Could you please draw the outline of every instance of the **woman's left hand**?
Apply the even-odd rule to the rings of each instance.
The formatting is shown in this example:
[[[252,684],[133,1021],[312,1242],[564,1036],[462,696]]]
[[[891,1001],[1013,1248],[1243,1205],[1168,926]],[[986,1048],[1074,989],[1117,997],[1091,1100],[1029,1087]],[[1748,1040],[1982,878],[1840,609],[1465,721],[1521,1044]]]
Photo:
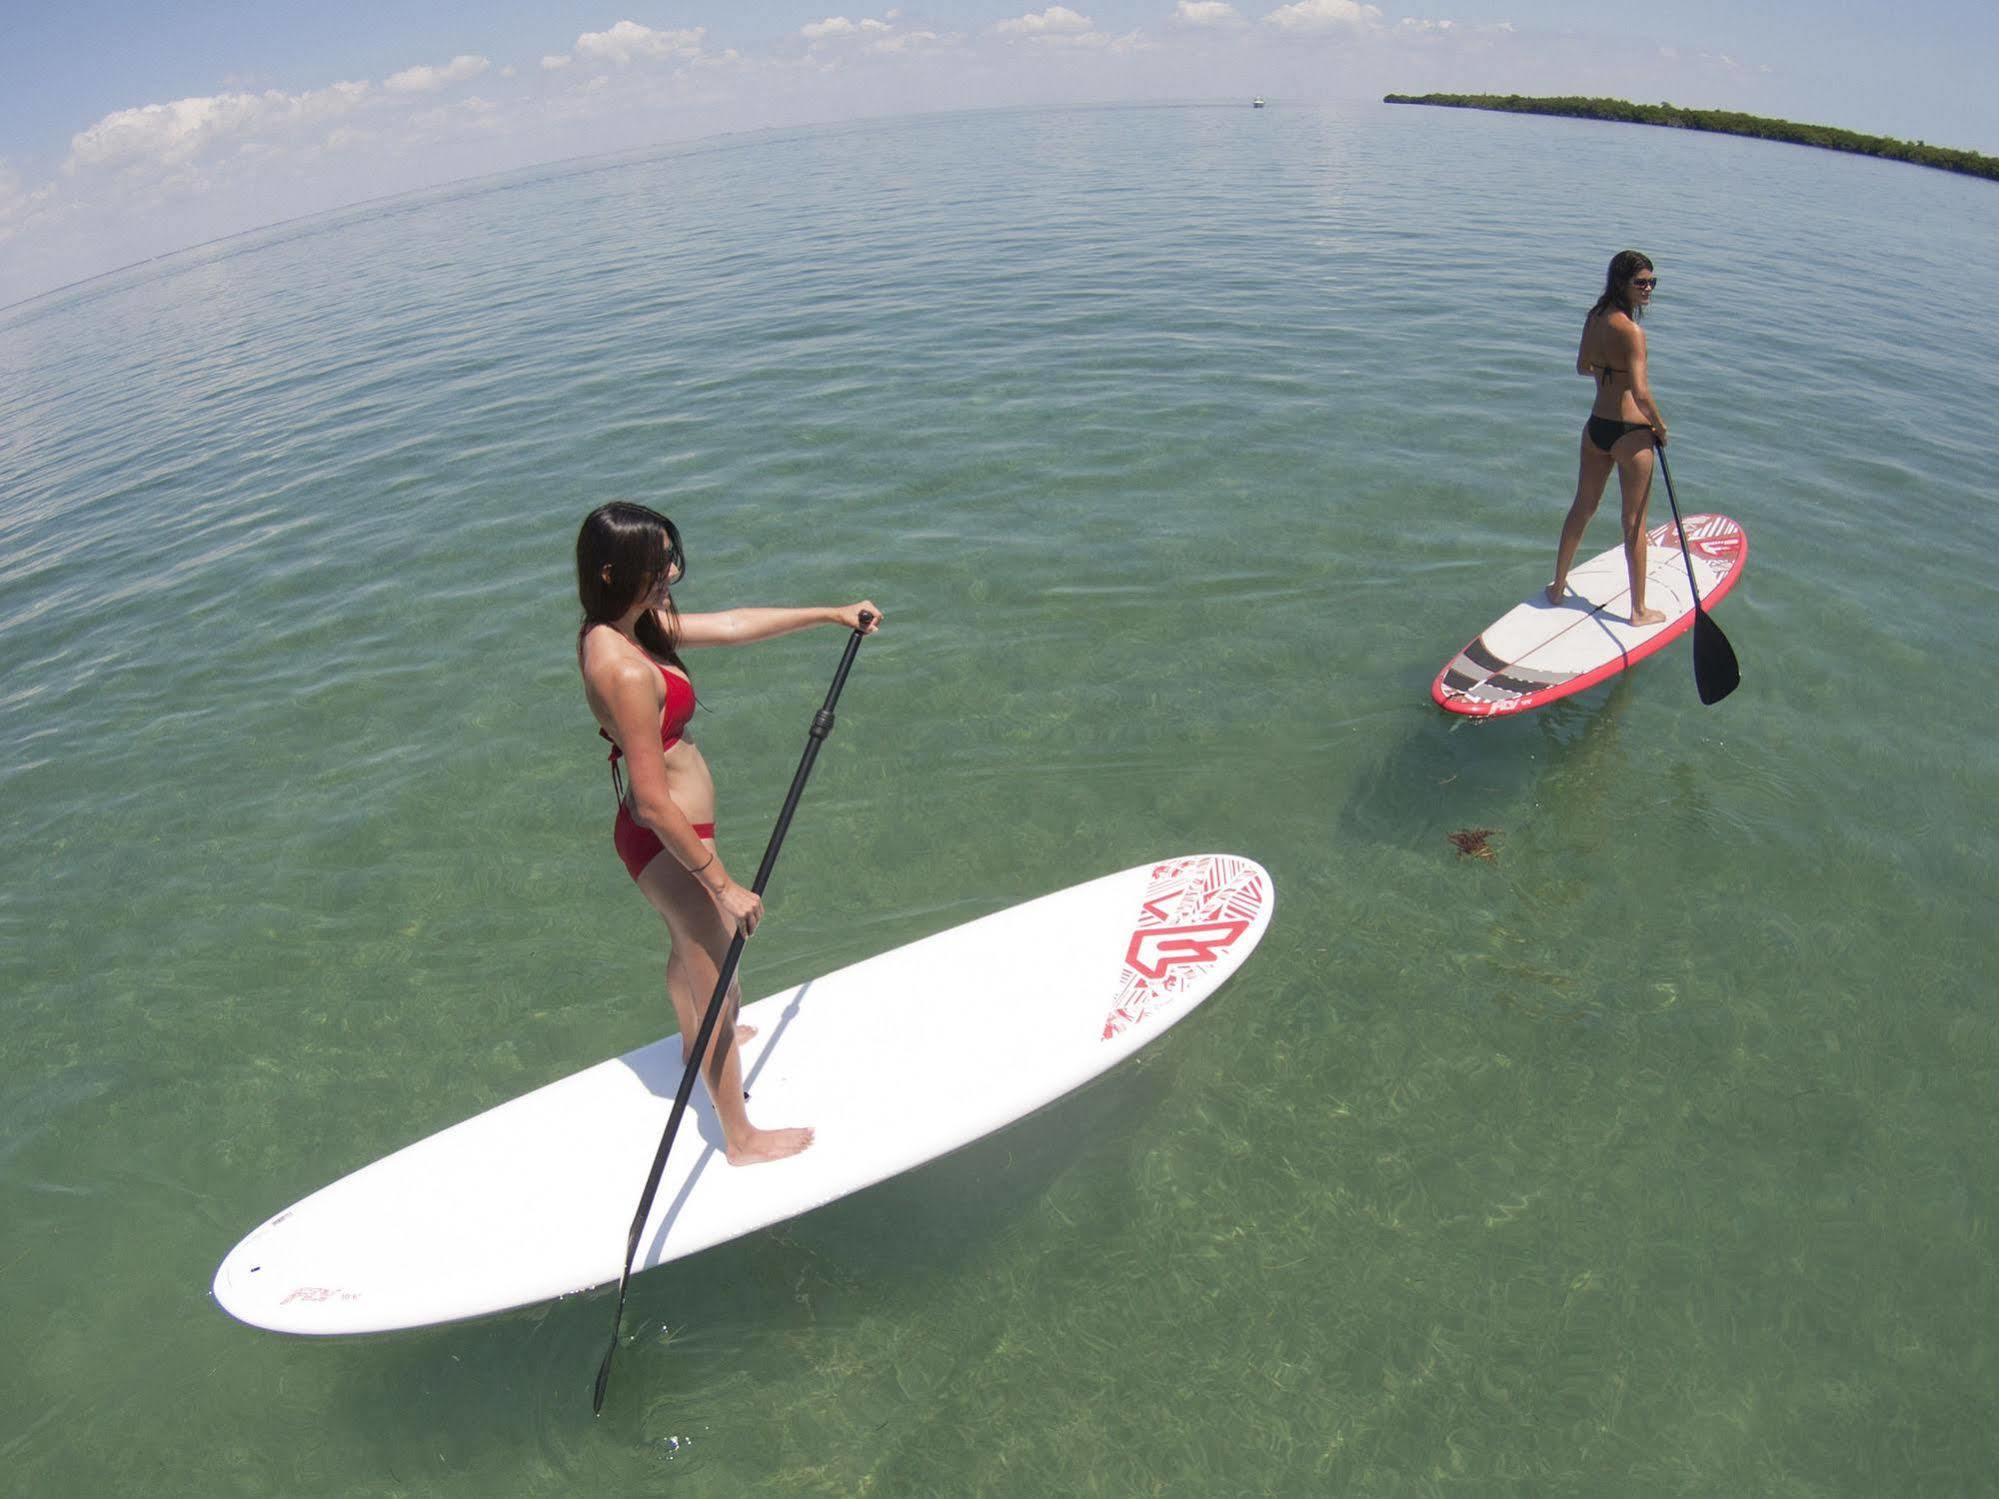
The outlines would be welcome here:
[[[872,634],[879,628],[884,616],[879,606],[871,601],[865,601],[838,608],[834,611],[837,621],[850,629],[860,631],[864,634]],[[862,615],[868,616],[864,625]]]

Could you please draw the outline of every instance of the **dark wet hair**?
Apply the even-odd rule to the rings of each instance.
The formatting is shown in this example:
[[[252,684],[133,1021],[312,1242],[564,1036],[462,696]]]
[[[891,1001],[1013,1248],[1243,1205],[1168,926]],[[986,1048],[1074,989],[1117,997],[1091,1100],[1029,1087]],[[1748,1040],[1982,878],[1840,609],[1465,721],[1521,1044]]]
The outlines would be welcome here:
[[[1627,249],[1617,253],[1609,263],[1604,291],[1591,310],[1591,317],[1602,315],[1613,308],[1635,318],[1642,316],[1642,309],[1633,307],[1629,283],[1641,271],[1651,271],[1655,269],[1650,259],[1637,250]]]
[[[577,582],[583,614],[582,631],[598,623],[613,624],[639,599],[654,589],[676,562],[685,570],[685,556],[678,530],[669,518],[641,504],[616,500],[601,506],[586,516],[576,541]],[[644,612],[636,622],[635,633],[641,645],[653,655],[677,667],[683,666],[677,653],[678,614],[669,596],[663,608]]]

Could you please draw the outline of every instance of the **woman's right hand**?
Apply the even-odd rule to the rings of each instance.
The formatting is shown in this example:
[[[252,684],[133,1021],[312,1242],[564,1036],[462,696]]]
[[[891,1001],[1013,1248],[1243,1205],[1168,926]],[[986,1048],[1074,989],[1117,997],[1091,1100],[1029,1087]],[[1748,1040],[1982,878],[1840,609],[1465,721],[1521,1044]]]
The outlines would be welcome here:
[[[1651,430],[1656,446],[1662,448],[1667,444],[1667,431],[1664,424],[1652,426]]]
[[[764,913],[764,904],[760,894],[725,877],[725,884],[718,890],[711,890],[710,894],[724,918],[734,931],[745,937],[753,933]]]
[[[846,627],[864,634],[873,634],[879,629],[883,618],[881,609],[871,600],[865,600],[858,603],[833,609],[835,620]]]

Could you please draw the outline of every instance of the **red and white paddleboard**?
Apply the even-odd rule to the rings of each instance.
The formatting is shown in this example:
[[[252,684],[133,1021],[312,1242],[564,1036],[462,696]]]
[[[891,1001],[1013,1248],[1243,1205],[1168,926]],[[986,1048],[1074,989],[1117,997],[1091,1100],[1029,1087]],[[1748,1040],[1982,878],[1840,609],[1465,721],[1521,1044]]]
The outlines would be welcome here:
[[[1235,972],[1263,937],[1275,904],[1270,875],[1246,857],[1211,854],[1167,858],[1033,900],[864,961],[743,1008],[741,1021],[759,1030],[742,1048],[753,1119],[766,1126],[812,1124],[817,1138],[805,1153],[779,1162],[731,1168],[704,1087],[696,1086],[642,1238],[635,1273],[782,1221],[951,1151],[1030,1113],[1116,1065],[1189,1014]],[[683,1071],[674,1036],[491,1109],[347,1176],[270,1219],[229,1252],[214,1278],[214,1297],[237,1319],[272,1330],[309,1334],[361,1333],[427,1325],[531,1304],[618,1280],[632,1215]]]
[[[1568,595],[1558,604],[1549,604],[1542,588],[1498,619],[1445,665],[1432,684],[1432,698],[1447,711],[1476,716],[1494,716],[1527,711],[1589,688],[1663,648],[1693,626],[1694,608],[1676,529],[1670,521],[1648,531],[1646,604],[1667,616],[1663,622],[1640,627],[1631,626],[1628,570],[1621,543],[1571,570]],[[1685,518],[1686,541],[1703,606],[1710,609],[1733,589],[1747,557],[1747,537],[1739,523],[1725,516],[1702,514]]]

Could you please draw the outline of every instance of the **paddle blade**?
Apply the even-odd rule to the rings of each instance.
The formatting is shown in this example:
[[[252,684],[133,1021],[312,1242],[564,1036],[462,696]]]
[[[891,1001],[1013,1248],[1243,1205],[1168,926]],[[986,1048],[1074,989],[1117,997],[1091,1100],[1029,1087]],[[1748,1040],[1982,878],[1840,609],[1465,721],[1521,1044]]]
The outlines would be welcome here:
[[[1696,611],[1693,635],[1694,668],[1698,696],[1704,705],[1714,705],[1732,693],[1740,683],[1740,673],[1735,653],[1725,635],[1703,608]]]
[[[639,1226],[635,1222],[628,1250],[625,1273],[621,1278],[610,1341],[596,1377],[593,1393],[593,1415],[600,1415],[605,1399],[614,1358],[618,1348],[630,1271],[630,1262],[635,1250]],[[648,1188],[648,1199],[653,1188],[657,1179]]]
[[[617,1337],[615,1331],[612,1340],[598,1371],[593,1392],[593,1415],[600,1415],[606,1396],[613,1360],[617,1347]]]

